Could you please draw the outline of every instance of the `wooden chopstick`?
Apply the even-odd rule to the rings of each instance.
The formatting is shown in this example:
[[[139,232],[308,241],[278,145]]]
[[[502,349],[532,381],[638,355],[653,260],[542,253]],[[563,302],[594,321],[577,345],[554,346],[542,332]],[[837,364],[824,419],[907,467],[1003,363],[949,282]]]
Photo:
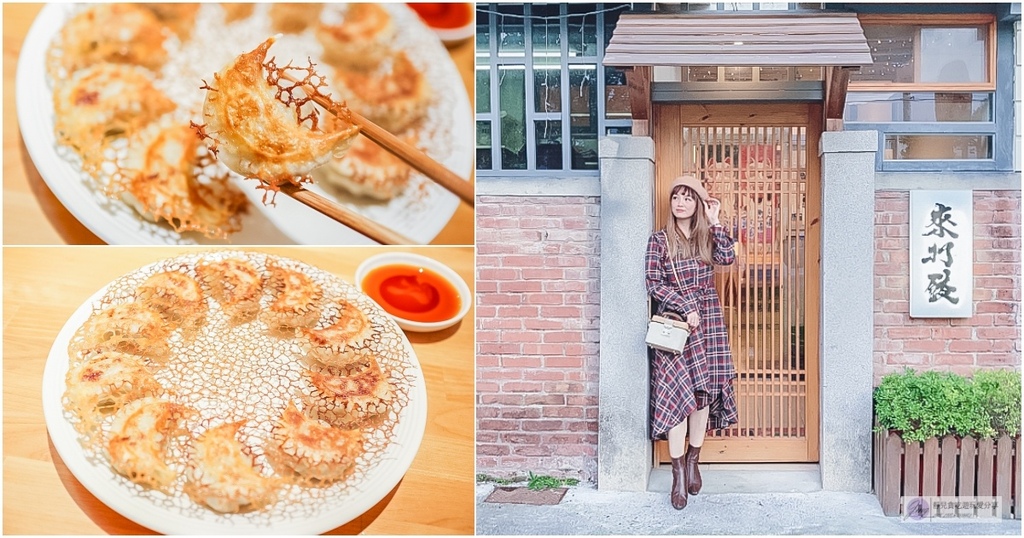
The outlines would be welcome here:
[[[347,109],[347,113],[345,119],[361,128],[361,132],[374,142],[449,191],[455,194],[471,207],[475,207],[475,201],[473,185],[414,147],[406,143],[387,131],[351,109]],[[282,70],[279,73],[280,78],[301,86],[312,99],[316,103],[332,114],[338,115],[337,105],[305,84]]]
[[[389,245],[411,245],[417,243],[412,240],[331,201],[315,193],[298,186],[290,184],[283,184],[278,187],[283,192],[294,199],[346,226],[382,244]]]

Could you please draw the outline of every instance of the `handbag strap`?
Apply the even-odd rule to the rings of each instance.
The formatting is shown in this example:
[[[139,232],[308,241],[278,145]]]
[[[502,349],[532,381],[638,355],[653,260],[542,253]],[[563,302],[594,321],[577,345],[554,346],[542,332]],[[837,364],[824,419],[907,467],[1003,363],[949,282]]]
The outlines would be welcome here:
[[[665,253],[666,258],[671,267],[672,271],[676,278],[676,285],[680,292],[682,292],[682,280],[678,272],[678,268],[675,263],[675,260],[671,258],[668,247],[666,248]],[[670,312],[667,311],[661,315],[667,318],[666,314]],[[668,235],[666,230],[666,241],[668,241]],[[671,312],[673,315],[679,316],[677,313]],[[682,321],[681,315],[678,320]]]

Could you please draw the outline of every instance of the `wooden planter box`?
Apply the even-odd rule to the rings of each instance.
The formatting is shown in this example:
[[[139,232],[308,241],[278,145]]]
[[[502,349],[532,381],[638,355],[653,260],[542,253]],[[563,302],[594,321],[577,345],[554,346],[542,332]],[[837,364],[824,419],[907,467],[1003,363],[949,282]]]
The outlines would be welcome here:
[[[1021,519],[1020,470],[1020,437],[1012,438],[1005,435],[997,439],[975,439],[971,437],[959,438],[951,435],[940,438],[929,438],[925,442],[905,441],[894,432],[875,432],[874,437],[874,489],[886,516],[900,515],[901,497],[924,496],[1002,496],[1002,517]]]

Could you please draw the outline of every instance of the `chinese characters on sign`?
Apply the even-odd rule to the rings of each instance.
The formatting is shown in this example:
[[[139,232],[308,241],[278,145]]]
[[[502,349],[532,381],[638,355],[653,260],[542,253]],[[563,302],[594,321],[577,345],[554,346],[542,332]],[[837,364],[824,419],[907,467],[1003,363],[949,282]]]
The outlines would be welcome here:
[[[971,191],[910,191],[910,316],[924,318],[970,318],[973,312],[973,199]]]

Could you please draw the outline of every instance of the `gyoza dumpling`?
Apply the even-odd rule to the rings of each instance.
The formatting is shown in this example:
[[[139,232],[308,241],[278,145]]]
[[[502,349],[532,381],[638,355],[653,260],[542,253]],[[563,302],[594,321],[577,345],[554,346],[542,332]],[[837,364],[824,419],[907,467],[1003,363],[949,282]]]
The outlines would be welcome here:
[[[145,365],[141,357],[117,352],[107,351],[90,357],[70,369],[66,375],[66,389],[64,395],[68,406],[81,420],[75,425],[82,432],[94,429],[102,418],[116,411],[132,400],[160,393],[163,389]]]
[[[339,306],[337,319],[328,327],[321,329],[300,328],[300,333],[308,339],[308,356],[318,363],[327,366],[345,369],[354,366],[362,368],[368,367],[375,360],[367,345],[376,333],[375,329],[370,319],[353,303],[344,303]]]
[[[270,274],[268,285],[276,297],[263,314],[263,318],[272,330],[279,332],[292,332],[294,328],[314,326],[319,319],[321,311],[322,290],[311,278],[303,273],[279,265],[268,259],[267,268]]]
[[[194,27],[196,15],[200,7],[199,3],[146,3],[138,4],[153,13],[157,19],[168,27],[184,41],[189,38]]]
[[[394,398],[392,388],[375,360],[368,367],[353,375],[333,375],[327,372],[309,371],[305,372],[315,389],[315,397],[308,402],[313,406],[315,416],[335,426],[345,428],[358,428],[374,423],[386,415]]]
[[[177,105],[154,86],[151,74],[143,68],[119,64],[102,63],[77,71],[71,79],[57,84],[54,93],[55,132],[59,142],[71,146],[81,156],[86,165],[97,165],[103,161],[102,151],[112,139],[119,137],[129,137],[160,116],[175,109]]]
[[[282,464],[304,479],[322,482],[328,482],[345,478],[351,471],[359,455],[363,452],[361,431],[336,428],[306,416],[297,409],[294,402],[290,402],[271,431],[271,458],[274,462]]]
[[[299,33],[317,21],[323,8],[323,3],[279,3],[273,3],[268,12],[273,31],[284,33]]]
[[[165,359],[170,351],[167,341],[173,329],[167,326],[157,311],[137,302],[127,302],[110,307],[90,316],[76,332],[69,345],[69,353],[84,355],[93,351],[118,351],[157,360]]]
[[[47,63],[50,76],[55,79],[63,78],[80,69],[100,63],[113,63],[137,65],[150,69],[158,69],[167,61],[167,52],[163,43],[170,34],[152,13],[134,4],[99,4],[86,9],[67,21],[48,51]]]
[[[253,265],[246,260],[230,258],[218,261],[200,263],[196,267],[196,272],[211,290],[212,296],[216,299],[232,321],[239,323],[252,320],[260,310],[259,302],[263,292],[263,280]]]
[[[245,194],[232,183],[228,176],[199,178],[197,169],[204,158],[196,154],[202,141],[189,125],[175,122],[172,118],[166,116],[147,127],[130,141],[121,172],[123,198],[145,218],[154,222],[164,220],[177,232],[195,231],[214,238],[223,238],[241,229],[241,217],[248,205]]]
[[[290,107],[276,97],[280,93],[285,100],[303,99],[305,95],[299,88],[290,93],[281,91],[278,84],[290,87],[290,83],[280,81],[276,84],[268,83],[268,76],[276,77],[278,72],[273,68],[268,75],[264,68],[264,59],[275,38],[270,38],[254,50],[241,55],[214,76],[214,80],[207,92],[203,110],[207,140],[222,163],[235,172],[247,177],[260,179],[271,190],[284,183],[297,184],[315,168],[324,164],[333,156],[343,153],[360,130],[356,127],[340,122],[330,122],[331,130],[324,130],[326,123],[320,121],[320,112],[312,109],[312,105],[293,102]]]
[[[316,170],[314,176],[321,185],[326,184],[336,186],[356,196],[363,196],[377,200],[387,201],[402,193],[409,184],[411,169],[406,163],[366,137],[358,137],[344,157],[331,159],[327,165]],[[413,144],[416,137],[407,137],[405,142]]]
[[[174,328],[183,328],[189,331],[195,330],[205,320],[207,305],[201,288],[196,280],[183,272],[170,270],[155,273],[138,286],[136,294],[140,302],[156,310]]]
[[[431,90],[427,81],[422,73],[408,58],[405,52],[399,52],[390,60],[390,66],[374,72],[368,73],[338,69],[335,74],[335,86],[339,92],[339,96],[347,101],[347,106],[353,111],[366,117],[383,128],[393,133],[401,132],[416,123],[425,116],[431,100]]]
[[[195,501],[222,513],[234,513],[259,509],[273,501],[276,497],[277,481],[260,473],[255,467],[252,456],[247,454],[245,446],[236,437],[244,421],[225,424],[209,429],[193,443],[187,473],[186,493]]]
[[[113,469],[134,482],[143,486],[165,491],[177,480],[177,473],[167,464],[166,446],[172,436],[186,434],[183,421],[189,411],[187,407],[157,398],[144,398],[132,402],[117,412],[111,425],[107,445],[107,451]]]
[[[350,3],[340,24],[320,24],[317,28],[316,35],[324,49],[324,61],[334,66],[349,70],[370,70],[376,67],[386,58],[390,51],[390,43],[394,38],[396,31],[390,15],[386,9],[376,3]]]

